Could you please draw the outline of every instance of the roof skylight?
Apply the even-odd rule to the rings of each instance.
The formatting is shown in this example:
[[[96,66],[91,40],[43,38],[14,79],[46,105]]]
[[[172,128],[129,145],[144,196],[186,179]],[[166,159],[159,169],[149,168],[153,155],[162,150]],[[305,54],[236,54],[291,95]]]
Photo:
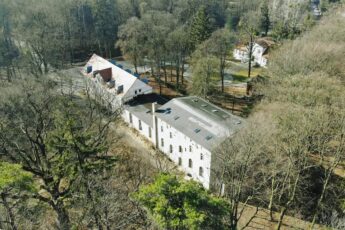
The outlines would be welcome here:
[[[196,133],[198,133],[202,130],[198,128],[193,131]]]
[[[214,137],[210,135],[205,138],[207,141],[208,141],[212,139]]]

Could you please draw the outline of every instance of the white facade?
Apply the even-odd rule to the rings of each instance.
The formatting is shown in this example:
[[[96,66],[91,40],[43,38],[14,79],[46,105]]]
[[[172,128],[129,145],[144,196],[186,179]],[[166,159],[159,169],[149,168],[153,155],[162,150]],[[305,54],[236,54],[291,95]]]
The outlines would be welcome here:
[[[129,111],[125,109],[122,116],[124,120],[129,126],[130,127],[135,129],[143,136],[148,140],[153,143],[154,139],[152,127],[148,124],[146,123],[138,117]]]
[[[158,138],[158,148],[170,158],[174,162],[178,165],[180,169],[184,171],[187,175],[201,182],[205,188],[209,189],[211,172],[210,170],[211,166],[211,153],[200,145],[184,134],[170,126],[170,125],[158,118],[157,120]]]
[[[116,101],[121,101],[122,104],[130,100],[139,95],[148,94],[152,93],[152,88],[130,73],[102,58],[95,54],[94,54],[85,66],[83,73],[96,83],[97,87],[101,85],[104,91],[106,91],[112,95],[111,97],[116,97]],[[114,83],[114,87],[108,87],[105,82],[102,82],[102,78],[95,75],[98,71],[109,69],[111,67],[111,79]],[[88,67],[90,71],[88,74]]]
[[[91,93],[98,96],[102,101],[108,104],[111,108],[115,110],[121,106],[122,104],[121,98],[119,97],[117,97],[116,93],[115,93],[108,89],[98,81],[100,80],[98,79],[87,78],[87,83]]]
[[[264,47],[257,43],[254,43],[252,57],[253,55],[254,63],[262,67],[266,67],[268,63],[268,59],[264,56],[267,50],[268,49]],[[241,47],[234,49],[233,54],[234,59],[242,62],[245,63],[249,61],[249,54],[248,47],[242,46],[244,47]]]
[[[248,53],[246,49],[242,48],[236,48],[235,50],[234,48],[233,55],[233,56],[235,60],[240,60],[238,61],[244,62],[248,61]]]
[[[116,108],[123,105],[122,119],[131,127],[135,129],[144,137],[151,142],[154,146],[165,154],[184,172],[190,177],[200,182],[206,189],[210,189],[212,175],[212,170],[218,166],[213,162],[217,162],[212,154],[213,149],[226,138],[234,134],[241,126],[241,119],[218,107],[202,99],[195,97],[186,97],[171,100],[158,108],[156,103],[148,103],[144,99],[141,103],[139,98],[148,98],[148,92],[152,92],[152,88],[126,72],[95,54],[85,67],[92,66],[92,73],[86,74],[88,83],[90,83],[91,93],[96,93],[102,97],[106,103],[110,103],[112,107]],[[112,70],[112,78],[117,82],[123,85],[127,85],[121,94],[116,92],[116,87],[112,88],[107,87],[103,77],[98,76],[94,77],[93,71],[107,69],[109,65]],[[127,79],[133,83],[127,84],[121,80]]]

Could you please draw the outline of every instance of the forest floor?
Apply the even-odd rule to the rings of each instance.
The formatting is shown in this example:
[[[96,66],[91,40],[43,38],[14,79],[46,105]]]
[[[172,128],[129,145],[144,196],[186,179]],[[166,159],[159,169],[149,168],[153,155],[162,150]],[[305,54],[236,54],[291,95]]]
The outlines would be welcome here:
[[[272,230],[276,229],[277,221],[272,221],[270,218],[269,210],[262,208],[257,208],[253,206],[246,205],[243,212],[242,217],[239,222],[239,229],[250,229],[255,230],[259,229],[266,230]],[[304,221],[300,219],[286,215],[283,220],[283,224],[280,230],[303,230],[310,229],[311,223],[307,221]],[[316,224],[311,230],[325,230],[328,228]],[[279,213],[273,213],[274,220],[279,220]],[[242,206],[240,209],[244,208]]]

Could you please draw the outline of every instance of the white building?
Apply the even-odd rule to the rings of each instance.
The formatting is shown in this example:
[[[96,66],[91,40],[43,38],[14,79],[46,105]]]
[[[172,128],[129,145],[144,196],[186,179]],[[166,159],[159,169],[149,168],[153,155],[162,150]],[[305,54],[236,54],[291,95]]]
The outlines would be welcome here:
[[[214,105],[203,99],[193,96],[188,97],[176,98],[168,102],[160,96],[152,93],[152,88],[126,72],[100,57],[94,55],[86,66],[87,75],[97,90],[102,90],[108,95],[110,95],[120,101],[123,106],[123,120],[128,123],[130,127],[135,128],[142,136],[147,138],[154,146],[165,154],[174,162],[190,177],[202,183],[205,188],[209,189],[212,187],[215,180],[213,172],[218,166],[215,148],[227,138],[231,136],[239,130],[243,125],[242,119]],[[115,81],[114,87],[109,88],[107,85],[111,80]],[[118,85],[123,85],[123,91],[118,92]]]
[[[232,135],[241,128],[243,124],[243,120],[220,108],[200,98],[192,96],[173,99],[162,106],[162,102],[150,104],[156,100],[147,100],[148,97],[152,97],[152,95],[145,95],[137,98],[129,104],[125,105],[125,121],[132,127],[138,130],[144,136],[153,143],[153,145],[164,153],[174,162],[190,177],[201,182],[205,188],[209,189],[212,182],[212,169],[217,168],[212,163],[216,162],[214,150],[219,144]]]
[[[188,175],[202,183],[204,187],[209,189],[212,182],[212,170],[218,166],[213,164],[215,156],[214,153],[215,148],[220,144],[228,137],[232,135],[242,127],[243,123],[242,119],[200,98],[193,96],[174,99],[165,104],[156,111],[154,115],[156,120],[157,140],[156,146],[181,168]]]
[[[152,93],[152,87],[146,84],[136,77],[131,73],[98,56],[99,55],[94,54],[91,58],[86,65],[84,69],[84,73],[91,81],[97,83],[92,85],[94,90],[101,93],[114,107],[121,105],[139,95],[148,94]]]
[[[272,39],[268,38],[261,38],[256,40],[253,46],[253,51],[252,55],[254,62],[254,64],[256,64],[262,67],[266,67],[268,63],[268,54],[270,47],[272,47],[275,43]],[[239,60],[244,63],[248,62],[249,60],[249,47],[247,46],[239,46],[233,50],[233,56],[235,60]]]

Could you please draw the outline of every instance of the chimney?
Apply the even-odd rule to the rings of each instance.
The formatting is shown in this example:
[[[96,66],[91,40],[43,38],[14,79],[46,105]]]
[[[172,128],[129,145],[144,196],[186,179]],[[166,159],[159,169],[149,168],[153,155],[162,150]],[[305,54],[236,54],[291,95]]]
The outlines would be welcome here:
[[[152,103],[152,125],[153,123],[152,130],[152,136],[154,145],[157,149],[158,145],[158,134],[157,123],[157,119],[155,115],[156,110],[156,106],[157,102],[153,102],[155,103]]]

